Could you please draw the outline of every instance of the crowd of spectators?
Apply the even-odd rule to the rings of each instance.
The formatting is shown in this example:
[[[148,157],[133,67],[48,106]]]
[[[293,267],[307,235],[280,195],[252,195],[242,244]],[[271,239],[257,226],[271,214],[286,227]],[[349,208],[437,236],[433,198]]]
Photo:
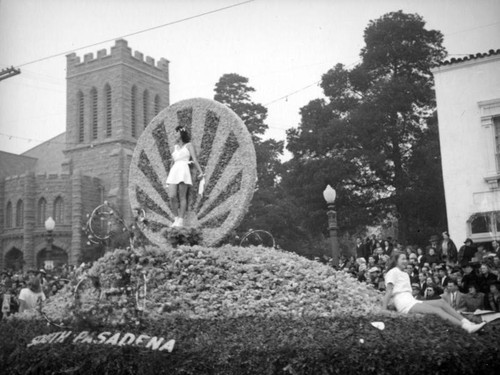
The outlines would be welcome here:
[[[479,309],[500,312],[500,246],[499,242],[475,244],[472,240],[468,238],[459,249],[446,231],[440,236],[432,235],[426,247],[410,246],[405,246],[390,238],[382,240],[374,235],[364,241],[358,237],[356,241],[356,256],[348,258],[341,256],[339,267],[349,272],[360,281],[371,284],[375,288],[381,291],[385,290],[384,276],[387,271],[386,266],[393,252],[405,252],[408,260],[407,272],[410,277],[414,297],[420,300],[429,300],[442,298],[458,311],[463,312],[473,312]]]
[[[70,279],[74,276],[75,270],[73,266],[64,265],[50,270],[42,269],[30,269],[24,272],[21,270],[16,271],[10,270],[4,270],[0,275],[0,294],[1,310],[0,319],[7,316],[29,309],[36,308],[39,302],[54,295],[68,283]]]

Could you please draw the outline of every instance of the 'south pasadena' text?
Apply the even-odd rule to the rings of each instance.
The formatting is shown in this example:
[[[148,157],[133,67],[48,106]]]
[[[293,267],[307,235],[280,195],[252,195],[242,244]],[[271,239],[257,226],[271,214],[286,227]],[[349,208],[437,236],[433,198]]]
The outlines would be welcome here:
[[[175,340],[167,340],[161,337],[151,336],[143,334],[138,334],[117,332],[115,333],[106,331],[98,333],[97,332],[83,331],[76,333],[68,330],[37,336],[33,338],[31,342],[27,346],[29,347],[42,344],[47,344],[66,343],[70,341],[74,344],[100,344],[118,346],[137,346],[152,350],[172,352],[175,344]]]

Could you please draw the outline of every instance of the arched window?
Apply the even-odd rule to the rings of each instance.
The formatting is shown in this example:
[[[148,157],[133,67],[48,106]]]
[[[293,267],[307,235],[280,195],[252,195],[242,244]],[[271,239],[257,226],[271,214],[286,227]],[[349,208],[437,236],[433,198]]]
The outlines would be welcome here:
[[[134,85],[131,90],[131,134],[134,139],[137,135],[137,89],[135,85]]]
[[[144,128],[146,128],[148,124],[149,118],[148,106],[149,98],[149,94],[148,90],[145,90],[143,94],[143,122]]]
[[[105,110],[106,118],[106,137],[111,137],[112,135],[112,95],[111,88],[109,84],[105,84],[105,104],[106,112]]]
[[[155,117],[160,111],[160,96],[158,95],[156,95],[154,101],[154,111]]]
[[[22,199],[18,200],[16,207],[16,227],[23,227],[24,223],[24,205]]]
[[[7,204],[6,208],[5,219],[5,227],[8,228],[12,228],[12,224],[13,222],[12,218],[13,212],[12,207],[12,203],[9,201]]]
[[[55,199],[54,204],[54,208],[53,217],[55,222],[59,224],[64,222],[64,203],[63,198],[59,196]]]
[[[46,198],[42,198],[38,201],[37,214],[37,225],[44,225],[46,218],[46,209],[47,203],[45,199]]]
[[[92,126],[91,128],[92,140],[96,140],[98,137],[98,97],[97,90],[94,86],[91,91],[91,116]]]
[[[82,143],[84,140],[84,98],[83,94],[80,90],[77,95],[77,113],[78,135],[78,142]]]

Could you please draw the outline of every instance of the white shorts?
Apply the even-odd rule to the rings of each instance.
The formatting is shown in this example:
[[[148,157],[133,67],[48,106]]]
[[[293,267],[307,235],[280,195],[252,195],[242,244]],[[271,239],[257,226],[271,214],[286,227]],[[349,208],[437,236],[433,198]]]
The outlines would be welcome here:
[[[394,302],[394,304],[398,312],[406,314],[409,313],[410,309],[416,304],[421,303],[424,301],[419,301],[414,298],[411,293],[407,292],[403,292],[405,293],[400,293],[396,294],[393,298]]]

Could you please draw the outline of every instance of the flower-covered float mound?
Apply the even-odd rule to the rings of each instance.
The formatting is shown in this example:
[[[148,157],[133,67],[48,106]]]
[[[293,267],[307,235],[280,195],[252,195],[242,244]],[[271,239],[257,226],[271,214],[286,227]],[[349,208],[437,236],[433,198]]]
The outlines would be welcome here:
[[[166,316],[179,315],[190,318],[232,318],[246,316],[277,316],[298,317],[307,316],[330,317],[338,314],[365,315],[376,310],[381,295],[370,287],[357,281],[343,271],[336,271],[330,267],[292,253],[261,247],[244,248],[228,246],[213,248],[194,246],[163,250],[151,247],[134,252],[123,250],[117,250],[102,257],[86,272],[87,278],[94,281],[78,292],[75,304],[74,286],[49,299],[44,307],[47,316],[56,321],[67,319],[76,313],[97,319],[104,324],[114,325],[143,318],[150,319],[160,319]],[[99,285],[99,294],[94,288]]]

